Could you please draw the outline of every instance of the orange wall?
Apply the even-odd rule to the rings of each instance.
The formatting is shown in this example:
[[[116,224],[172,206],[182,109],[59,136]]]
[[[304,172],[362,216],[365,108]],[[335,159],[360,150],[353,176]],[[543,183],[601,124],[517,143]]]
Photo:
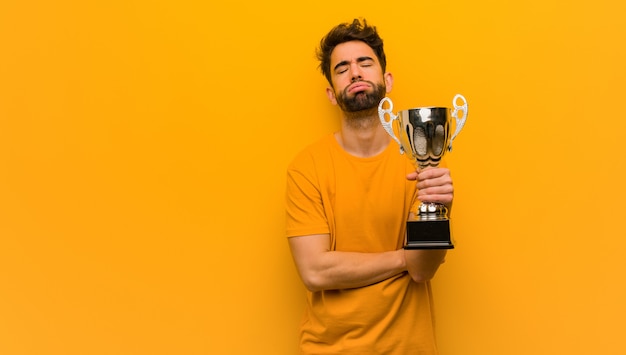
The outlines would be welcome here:
[[[337,127],[338,114],[324,96],[325,81],[317,71],[313,51],[321,36],[333,25],[362,15],[377,25],[386,41],[390,69],[396,80],[392,95],[396,109],[422,105],[447,105],[458,91],[467,97],[470,109],[468,121],[448,159],[457,187],[453,224],[457,246],[434,281],[441,355],[560,354],[625,354],[622,338],[626,299],[623,214],[626,125],[623,115],[626,51],[623,18],[626,6],[604,0],[562,7],[540,0],[521,2],[413,1],[401,6],[370,1],[348,4],[325,1],[310,4],[272,1],[255,4],[124,0],[88,2],[61,0],[0,2],[0,354],[293,354],[303,295],[284,237],[283,195],[285,166],[302,147]]]

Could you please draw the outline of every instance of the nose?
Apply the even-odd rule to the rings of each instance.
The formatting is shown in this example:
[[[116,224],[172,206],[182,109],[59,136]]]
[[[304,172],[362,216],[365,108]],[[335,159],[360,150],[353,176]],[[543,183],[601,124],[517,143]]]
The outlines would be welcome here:
[[[352,64],[350,69],[351,73],[351,82],[361,81],[360,80],[362,79],[359,66],[356,64]]]

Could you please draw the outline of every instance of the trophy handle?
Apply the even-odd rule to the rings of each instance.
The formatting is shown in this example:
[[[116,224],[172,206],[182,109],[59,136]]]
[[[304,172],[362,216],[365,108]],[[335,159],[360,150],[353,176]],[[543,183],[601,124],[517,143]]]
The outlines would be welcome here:
[[[467,117],[468,111],[468,107],[467,102],[463,95],[457,94],[453,99],[454,110],[451,115],[456,119],[456,127],[455,132],[451,138],[448,147],[448,151],[452,151],[452,145],[453,141],[463,127],[465,123]],[[462,102],[462,105],[457,105],[457,101],[459,98]],[[458,112],[463,111],[462,118],[459,118]]]
[[[393,114],[393,104],[391,99],[385,96],[380,102],[378,106],[378,112],[381,123],[383,127],[390,136],[397,142],[400,147],[400,153],[402,154],[404,153],[404,149],[400,141],[396,136],[393,129],[393,121],[399,118],[398,116]],[[389,104],[387,109],[382,108],[386,102]],[[385,115],[389,115],[389,120],[386,119]]]

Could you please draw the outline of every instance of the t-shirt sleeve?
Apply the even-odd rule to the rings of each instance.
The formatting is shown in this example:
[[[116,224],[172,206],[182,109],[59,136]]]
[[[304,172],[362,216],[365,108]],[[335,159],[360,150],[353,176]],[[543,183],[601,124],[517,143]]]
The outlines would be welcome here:
[[[327,217],[324,208],[323,195],[318,178],[312,163],[304,159],[300,159],[291,164],[287,171],[286,188],[286,229],[287,237],[290,237],[330,233]]]

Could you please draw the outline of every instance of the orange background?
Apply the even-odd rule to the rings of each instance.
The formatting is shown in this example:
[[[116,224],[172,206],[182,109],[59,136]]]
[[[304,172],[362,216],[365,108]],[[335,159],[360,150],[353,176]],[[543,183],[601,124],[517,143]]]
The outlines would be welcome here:
[[[626,50],[625,4],[604,0],[563,5],[539,0],[520,2],[412,1],[402,5],[365,1],[355,3],[241,2],[210,3],[198,1],[6,1],[0,2],[0,354],[294,354],[296,347],[296,331],[303,305],[304,290],[294,268],[284,235],[283,193],[285,166],[302,147],[338,127],[338,113],[324,95],[325,84],[313,55],[320,37],[335,24],[363,16],[378,27],[384,39],[395,86],[391,95],[396,109],[427,105],[449,106],[454,93],[463,93],[469,102],[469,118],[448,159],[457,190],[452,224],[457,246],[434,280],[438,334],[442,355],[559,354],[624,354],[623,330],[626,317],[624,201],[626,125],[623,117]]]

